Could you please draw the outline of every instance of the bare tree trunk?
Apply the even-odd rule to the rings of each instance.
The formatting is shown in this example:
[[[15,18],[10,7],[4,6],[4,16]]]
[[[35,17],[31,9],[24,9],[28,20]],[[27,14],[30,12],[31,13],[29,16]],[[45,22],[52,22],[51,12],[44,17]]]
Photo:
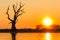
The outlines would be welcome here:
[[[11,29],[15,30],[16,28],[15,24],[17,23],[14,21],[12,21],[12,25]]]

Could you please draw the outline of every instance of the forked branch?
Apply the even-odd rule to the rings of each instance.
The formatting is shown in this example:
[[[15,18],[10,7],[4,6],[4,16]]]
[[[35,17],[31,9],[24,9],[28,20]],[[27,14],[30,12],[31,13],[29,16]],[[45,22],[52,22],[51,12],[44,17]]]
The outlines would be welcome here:
[[[8,19],[12,22],[16,22],[16,21],[18,17],[19,16],[23,14],[24,13],[23,9],[24,11],[23,6],[25,5],[21,3],[21,2],[20,0],[20,4],[18,9],[16,8],[17,6],[17,4],[15,8],[15,4],[11,7],[13,7],[14,15],[13,20],[11,19],[8,13],[9,9],[9,6],[6,13],[8,15]]]
[[[11,19],[10,18],[8,13],[9,9],[9,6],[6,13],[8,15],[8,19],[11,21],[13,20]]]
[[[16,14],[15,5],[13,5],[13,9]]]
[[[18,14],[20,14],[18,13],[23,11],[22,7],[25,5],[20,2],[20,5],[16,13]]]

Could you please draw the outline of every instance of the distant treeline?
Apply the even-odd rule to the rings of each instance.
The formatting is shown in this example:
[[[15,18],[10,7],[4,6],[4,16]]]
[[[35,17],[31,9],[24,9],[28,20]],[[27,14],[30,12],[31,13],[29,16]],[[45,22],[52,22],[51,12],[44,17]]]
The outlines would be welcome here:
[[[40,33],[45,32],[60,32],[60,29],[51,30],[43,29],[40,30],[36,29],[32,29],[28,28],[30,29],[17,29],[15,30],[14,31],[22,33],[27,33],[38,32],[42,32]],[[0,29],[0,32],[12,32],[14,30],[7,29]]]

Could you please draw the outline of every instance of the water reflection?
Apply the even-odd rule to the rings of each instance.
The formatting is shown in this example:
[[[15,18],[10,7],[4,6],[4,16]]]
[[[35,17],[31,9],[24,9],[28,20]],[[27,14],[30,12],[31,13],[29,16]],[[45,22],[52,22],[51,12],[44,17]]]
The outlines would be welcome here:
[[[60,33],[18,33],[16,36],[16,40],[60,40]],[[12,40],[11,35],[10,33],[0,33],[0,40]]]
[[[45,37],[46,39],[47,40],[51,40],[51,36],[50,33],[46,33]]]

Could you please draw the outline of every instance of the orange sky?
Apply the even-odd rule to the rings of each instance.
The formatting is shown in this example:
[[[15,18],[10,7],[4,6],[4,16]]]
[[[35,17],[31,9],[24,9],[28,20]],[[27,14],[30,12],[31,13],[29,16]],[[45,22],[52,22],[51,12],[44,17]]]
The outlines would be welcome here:
[[[60,24],[60,0],[22,0],[22,3],[25,3],[24,9],[25,13],[21,16],[19,17],[16,25],[17,28],[35,28],[36,25],[41,24],[42,19],[46,16],[48,16],[54,20],[54,24]],[[10,10],[12,10],[12,6],[11,5],[13,5],[15,3],[16,5],[16,1],[18,3],[21,1],[19,0],[0,0],[0,28],[10,28],[11,26],[11,24],[8,24],[9,22],[8,18],[7,20],[7,15],[5,14],[7,9],[8,5],[10,5],[10,9],[9,13],[11,14],[9,15],[12,15],[13,11]],[[13,16],[11,16],[11,17],[12,17]]]

